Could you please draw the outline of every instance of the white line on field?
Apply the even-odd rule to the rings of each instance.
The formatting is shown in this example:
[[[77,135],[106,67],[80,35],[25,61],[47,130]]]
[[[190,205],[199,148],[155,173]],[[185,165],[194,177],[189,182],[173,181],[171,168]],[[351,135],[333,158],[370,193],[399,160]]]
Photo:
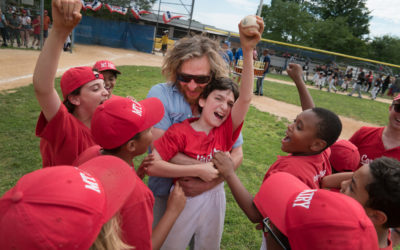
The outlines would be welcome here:
[[[19,80],[31,78],[33,77],[33,74],[28,74],[26,75],[9,78],[3,79],[5,80],[0,80],[0,85],[8,83]],[[133,55],[131,54],[125,54],[127,55],[114,56],[108,60],[114,60],[128,56]],[[67,67],[65,68],[57,69],[57,73],[62,73],[66,71],[72,67]],[[81,65],[76,65],[73,67],[89,66],[93,66],[88,64],[83,64]]]

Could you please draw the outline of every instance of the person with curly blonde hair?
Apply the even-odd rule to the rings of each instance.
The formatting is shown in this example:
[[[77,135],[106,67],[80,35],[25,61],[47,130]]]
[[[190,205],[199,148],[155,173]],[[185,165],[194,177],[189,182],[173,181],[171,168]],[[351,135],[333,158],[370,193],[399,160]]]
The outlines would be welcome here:
[[[186,119],[200,116],[198,101],[206,86],[214,79],[229,77],[229,72],[225,62],[221,55],[222,50],[217,42],[203,35],[198,35],[191,37],[186,37],[180,40],[175,44],[174,48],[168,51],[164,59],[162,67],[162,72],[168,82],[158,84],[152,87],[147,96],[148,97],[157,97],[163,103],[165,110],[164,118],[153,127],[153,142],[161,137],[168,128],[174,124],[182,122]],[[164,214],[173,178],[149,177],[149,187],[155,196],[153,228]],[[210,182],[204,182],[200,178],[190,177],[185,177],[180,179],[180,183],[187,197],[188,196],[196,196],[217,186],[223,181],[220,177]],[[243,156],[242,146],[243,140],[241,134],[230,153],[236,167],[240,166]],[[195,164],[199,162],[179,153],[170,161],[179,164]]]

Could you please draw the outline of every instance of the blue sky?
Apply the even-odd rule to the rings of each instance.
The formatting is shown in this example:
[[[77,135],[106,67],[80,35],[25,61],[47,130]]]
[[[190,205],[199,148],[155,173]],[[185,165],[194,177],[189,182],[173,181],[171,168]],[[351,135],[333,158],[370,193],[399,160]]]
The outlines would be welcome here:
[[[255,14],[260,1],[261,0],[195,0],[193,18],[194,19],[203,23],[224,29],[236,32],[238,31],[237,26],[242,17],[251,14]],[[371,36],[380,36],[386,34],[394,35],[400,38],[400,0],[367,0],[367,6],[371,11],[372,18],[370,22],[370,26]],[[168,10],[180,13],[185,13],[185,10],[174,5],[167,5],[163,4],[161,9]],[[180,0],[182,3],[190,4],[192,0]],[[264,0],[264,4],[269,4],[271,0]],[[152,7],[154,8],[158,8],[158,2]],[[179,2],[179,0],[170,1],[167,2]]]

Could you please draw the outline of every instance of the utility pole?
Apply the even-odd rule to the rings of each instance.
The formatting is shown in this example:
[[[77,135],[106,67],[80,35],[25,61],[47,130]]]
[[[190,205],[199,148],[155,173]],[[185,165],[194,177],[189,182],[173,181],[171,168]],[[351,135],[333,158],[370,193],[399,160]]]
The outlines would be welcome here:
[[[263,4],[263,0],[260,0],[260,1],[257,11],[256,15],[259,16],[261,16],[262,8]]]
[[[195,0],[192,0],[192,2],[190,16],[189,24],[188,29],[188,35],[190,35],[190,32],[192,20],[193,12],[194,4]]]

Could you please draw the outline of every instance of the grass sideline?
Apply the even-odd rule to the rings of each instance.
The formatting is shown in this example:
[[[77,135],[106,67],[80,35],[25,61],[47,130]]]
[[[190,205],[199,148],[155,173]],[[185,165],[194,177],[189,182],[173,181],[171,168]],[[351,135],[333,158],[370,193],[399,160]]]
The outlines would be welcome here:
[[[25,174],[41,167],[41,159],[39,151],[39,140],[35,135],[35,127],[40,110],[34,94],[33,86],[31,85],[12,90],[0,92],[0,114],[2,118],[0,122],[0,161],[0,195],[13,186],[20,177]],[[276,156],[285,154],[280,150],[280,142],[285,133],[288,121],[267,113],[261,112],[251,107],[246,118],[243,129],[243,134],[245,142],[243,146],[244,154],[243,164],[238,170],[239,178],[252,194],[256,193],[269,166],[276,160]],[[387,120],[387,112],[388,104],[384,104],[315,90],[310,90],[316,105],[329,108],[341,115],[350,116],[356,119],[379,124],[385,124]],[[226,186],[227,207],[224,231],[221,249],[259,249],[261,242],[261,232],[256,230],[254,225],[248,220],[234,200],[228,188]],[[123,66],[118,68],[123,74],[118,76],[115,94],[123,96],[133,96],[139,100],[144,99],[151,86],[164,80],[160,73],[160,68],[139,66]],[[272,82],[264,82],[264,92],[268,96],[278,100],[299,105],[298,96],[295,87]],[[143,156],[135,159],[135,165],[139,166]],[[59,78],[55,84],[59,92]]]

